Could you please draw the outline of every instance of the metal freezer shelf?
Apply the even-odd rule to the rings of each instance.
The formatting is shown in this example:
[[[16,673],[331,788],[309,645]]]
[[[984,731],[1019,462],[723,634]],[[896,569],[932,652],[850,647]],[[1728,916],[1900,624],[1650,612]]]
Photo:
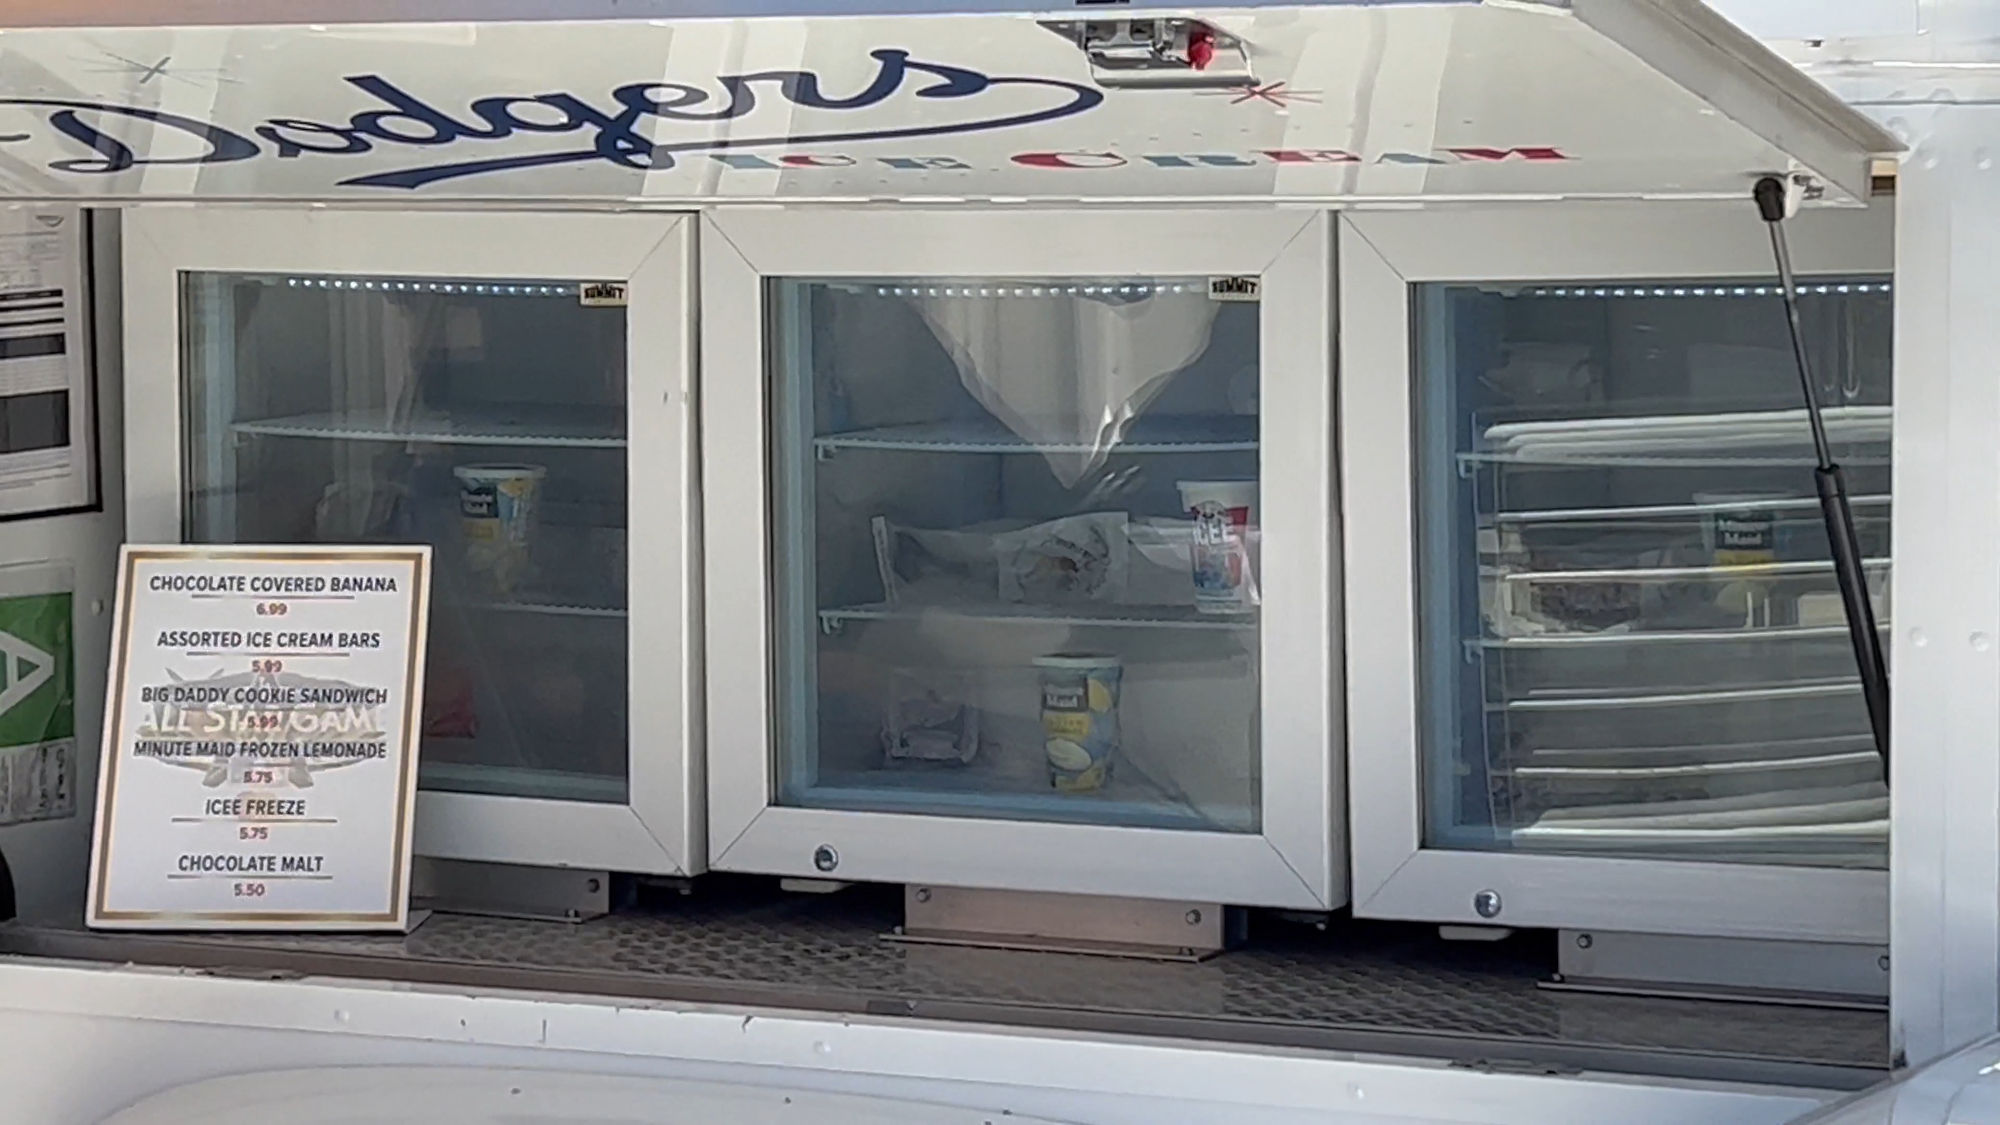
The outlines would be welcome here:
[[[547,616],[598,618],[624,618],[629,614],[625,608],[618,607],[531,601],[489,602],[477,603],[473,608],[494,612],[517,613]]]
[[[291,438],[500,446],[624,448],[627,444],[620,410],[580,411],[574,408],[537,408],[506,414],[403,415],[386,410],[314,413],[232,423],[231,429],[237,433]]]
[[[1752,565],[1708,565],[1535,571],[1513,571],[1497,572],[1491,568],[1483,568],[1483,573],[1507,583],[1583,583],[1603,581],[1628,583],[1695,580],[1709,578],[1731,581],[1834,573],[1832,561],[1765,562]],[[1885,558],[1863,559],[1864,569],[1880,570],[1888,568],[1892,560]]]
[[[1612,647],[1688,644],[1754,644],[1767,642],[1782,643],[1805,640],[1847,638],[1848,630],[1844,624],[1823,626],[1787,626],[1697,630],[1667,630],[1648,632],[1547,633],[1506,637],[1488,637],[1466,642],[1469,647],[1485,649],[1541,649],[1575,647]],[[1878,623],[1878,631],[1887,631],[1888,623]]]
[[[566,771],[440,760],[434,748],[419,764],[419,785],[426,790],[514,797],[608,803],[623,803],[629,798],[626,779]],[[453,743],[465,740],[427,736],[425,742]]]
[[[1511,466],[1712,468],[1735,467],[1811,467],[1817,463],[1811,455],[1809,424],[1802,409],[1690,415],[1673,415],[1503,423],[1486,427],[1481,435],[1488,448],[1456,455],[1460,474],[1469,476],[1485,465]],[[1834,407],[1824,411],[1829,437],[1844,464],[1852,466],[1888,465],[1887,453],[1870,455],[1859,450],[1888,446],[1892,416],[1888,407]]]
[[[1834,824],[1788,825],[1754,825],[1708,828],[1622,828],[1539,824],[1511,831],[1511,837],[1517,844],[1559,846],[1566,850],[1603,849],[1630,852],[1653,848],[1680,850],[1692,847],[1736,845],[1830,845],[1828,852],[1753,852],[1736,854],[1739,861],[1806,865],[1808,859],[1846,857],[1838,866],[1881,867],[1880,843],[1886,842],[1888,827],[1886,818]],[[1700,852],[1672,858],[1715,859],[1722,857]]]
[[[921,621],[952,620],[990,624],[1093,626],[1119,628],[1154,628],[1210,631],[1255,629],[1258,620],[1254,614],[1206,614],[1192,607],[1164,606],[1114,606],[952,605],[895,603],[875,603],[819,610],[822,628],[833,632],[851,621],[870,620]]]
[[[1565,848],[1614,848],[1620,851],[1710,845],[1824,844],[1836,855],[1857,844],[1876,844],[1887,839],[1888,823],[1886,816],[1848,821],[1804,823],[1771,823],[1679,827],[1634,825],[1541,823],[1512,830],[1511,839],[1522,844],[1558,844]],[[1859,849],[1849,853],[1852,865],[1879,867],[1882,859],[1878,849]],[[1767,862],[1780,857],[1760,854],[1756,858]],[[1787,857],[1791,860],[1805,859],[1816,853]]]
[[[1483,429],[1482,437],[1492,451],[1523,453],[1535,449],[1593,447],[1605,451],[1643,452],[1654,449],[1678,450],[1690,446],[1789,446],[1810,442],[1810,421],[1804,408],[1775,410],[1566,419],[1497,423]],[[1880,443],[1890,441],[1893,413],[1889,406],[1834,406],[1821,411],[1829,439],[1837,444]]]
[[[1107,434],[1101,440],[1055,441],[1026,439],[990,416],[882,427],[814,437],[815,452],[823,458],[841,450],[1011,454],[1097,452],[1131,454],[1253,452],[1259,447],[1256,415],[1219,415],[1215,416],[1144,416],[1134,420],[1124,432]]]
[[[1872,737],[1864,732],[1803,737],[1759,739],[1750,743],[1709,740],[1696,743],[1649,745],[1609,745],[1574,747],[1535,747],[1526,751],[1526,756],[1536,762],[1593,766],[1608,762],[1638,762],[1644,764],[1703,764],[1734,761],[1761,762],[1782,761],[1792,757],[1816,757],[1849,751],[1873,753]]]
[[[1616,709],[1776,701],[1837,697],[1859,692],[1859,682],[1856,678],[1815,682],[1632,694],[1604,695],[1579,693],[1539,697],[1532,696],[1488,704],[1488,710],[1515,712],[1539,712]]]
[[[1491,525],[1587,523],[1593,522],[1665,520],[1700,516],[1720,512],[1808,512],[1817,518],[1820,503],[1815,496],[1782,499],[1729,501],[1725,502],[1571,508],[1507,510],[1490,513],[1486,518]],[[1887,506],[1892,499],[1886,493],[1852,496],[1849,503],[1856,508]]]
[[[905,812],[923,815],[954,815],[1112,826],[1247,833],[1257,830],[1255,818],[1247,805],[1206,814],[1143,775],[1128,760],[1104,789],[1079,794],[1050,789],[1045,778],[999,778],[975,765],[969,767],[929,766],[822,772],[818,784],[805,791],[803,803],[814,808]]]
[[[1741,796],[1691,800],[1673,800],[1570,808],[1543,814],[1532,826],[1525,826],[1516,832],[1562,828],[1583,831],[1609,830],[1637,833],[1669,831],[1745,831],[1757,829],[1779,829],[1797,831],[1843,831],[1882,821],[1888,814],[1887,789],[1878,781],[1856,785],[1789,789]]]
[[[1808,453],[1788,457],[1719,455],[1715,456],[1648,454],[1478,453],[1459,453],[1457,459],[1461,475],[1470,476],[1484,465],[1559,468],[1815,468],[1818,462]],[[1871,457],[1836,451],[1836,459],[1845,467],[1886,467],[1891,463],[1887,456]]]
[[[1547,780],[1640,781],[1680,778],[1706,778],[1737,774],[1754,774],[1879,763],[1879,756],[1871,748],[1848,752],[1813,756],[1779,757],[1665,765],[1623,766],[1564,766],[1528,765],[1495,768],[1495,772],[1509,774],[1515,778]]]

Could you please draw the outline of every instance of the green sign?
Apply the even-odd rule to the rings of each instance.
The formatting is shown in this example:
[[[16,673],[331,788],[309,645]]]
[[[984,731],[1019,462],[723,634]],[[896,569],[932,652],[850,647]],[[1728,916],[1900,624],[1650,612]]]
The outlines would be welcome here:
[[[74,815],[76,751],[72,595],[67,592],[0,598],[0,825]]]

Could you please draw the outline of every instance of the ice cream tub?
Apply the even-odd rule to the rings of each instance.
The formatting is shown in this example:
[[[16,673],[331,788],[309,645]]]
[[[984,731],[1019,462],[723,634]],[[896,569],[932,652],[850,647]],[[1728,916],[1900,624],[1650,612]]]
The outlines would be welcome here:
[[[1183,481],[1178,483],[1182,504],[1194,524],[1190,552],[1191,575],[1197,609],[1204,613],[1233,614],[1248,611],[1255,601],[1248,547],[1258,483],[1253,480]]]
[[[460,486],[460,516],[466,548],[466,562],[474,582],[501,596],[516,591],[528,575],[536,515],[546,470],[538,465],[462,465],[453,470]]]
[[[1118,708],[1123,667],[1117,657],[1091,654],[1054,654],[1035,659],[1041,695],[1041,717],[1051,787],[1060,792],[1086,792],[1101,789],[1110,781],[1120,738]]]

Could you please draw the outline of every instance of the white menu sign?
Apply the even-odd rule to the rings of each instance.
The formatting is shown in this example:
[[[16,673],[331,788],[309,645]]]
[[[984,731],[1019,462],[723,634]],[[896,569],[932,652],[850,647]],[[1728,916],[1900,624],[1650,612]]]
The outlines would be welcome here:
[[[121,557],[87,918],[92,927],[139,929],[406,929],[430,563],[429,547],[126,546]]]

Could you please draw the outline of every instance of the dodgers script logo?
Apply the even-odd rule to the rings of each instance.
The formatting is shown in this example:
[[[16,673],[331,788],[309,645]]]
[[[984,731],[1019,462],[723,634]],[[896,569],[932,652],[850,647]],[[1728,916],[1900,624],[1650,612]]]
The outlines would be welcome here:
[[[603,162],[634,170],[671,169],[680,153],[959,135],[1038,124],[1086,112],[1103,102],[1102,92],[1087,86],[1041,77],[991,76],[962,67],[919,61],[900,48],[871,51],[878,68],[871,82],[853,94],[828,94],[819,75],[804,70],[773,70],[716,77],[720,96],[696,86],[663,82],[633,83],[612,90],[608,108],[569,92],[481,97],[456,114],[433,106],[376,74],[347,76],[344,81],[376,102],[342,123],[274,117],[244,133],[212,123],[147,107],[40,98],[0,98],[0,105],[45,110],[48,127],[95,154],[51,161],[53,170],[81,174],[112,174],[147,165],[211,165],[259,158],[342,157],[425,148],[467,152],[469,158],[438,161],[339,180],[341,186],[414,189],[438,182],[537,167]],[[998,87],[1029,90],[1048,104],[1000,115],[949,115],[955,119],[895,128],[843,130],[783,135],[651,139],[641,122],[719,123],[746,117],[757,108],[761,88],[801,109],[847,111],[880,106],[908,84],[914,97],[942,103],[974,98]],[[578,146],[547,152],[469,156],[481,144],[532,134],[578,137]],[[130,131],[190,141],[192,154],[160,155],[137,148]],[[0,143],[31,140],[33,134],[0,134]]]

